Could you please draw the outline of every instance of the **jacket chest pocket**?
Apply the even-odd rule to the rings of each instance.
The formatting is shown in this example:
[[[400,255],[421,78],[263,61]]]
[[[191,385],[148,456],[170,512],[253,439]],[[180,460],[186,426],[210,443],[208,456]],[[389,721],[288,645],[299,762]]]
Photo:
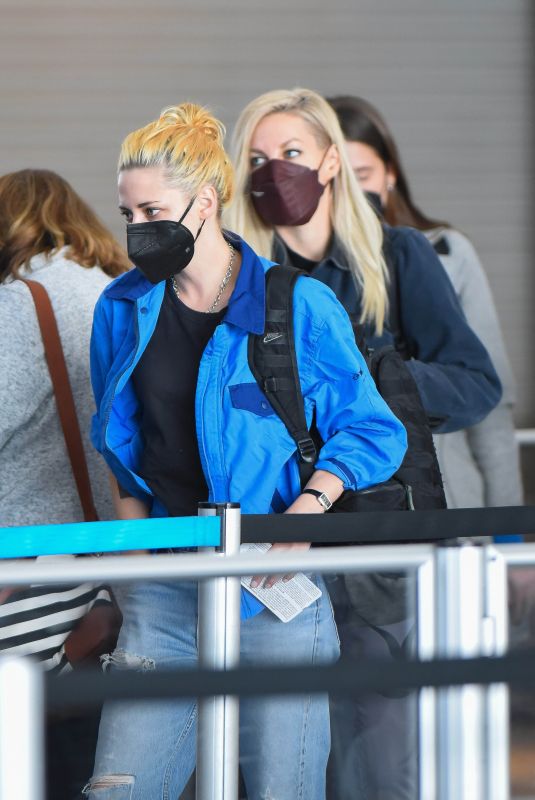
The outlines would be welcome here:
[[[275,412],[264,394],[261,390],[256,381],[254,382],[238,384],[229,386],[230,395],[232,406],[237,409],[248,411],[258,416],[266,417],[273,416]]]

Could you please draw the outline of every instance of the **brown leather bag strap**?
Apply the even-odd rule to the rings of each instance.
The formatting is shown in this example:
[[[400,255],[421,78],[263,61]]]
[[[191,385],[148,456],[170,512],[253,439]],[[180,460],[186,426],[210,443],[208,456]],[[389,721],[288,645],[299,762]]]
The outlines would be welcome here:
[[[63,350],[54,312],[46,289],[37,281],[21,279],[30,290],[35,307],[56,402],[59,417],[71,466],[82,508],[85,522],[99,521],[93,498],[79,424]]]

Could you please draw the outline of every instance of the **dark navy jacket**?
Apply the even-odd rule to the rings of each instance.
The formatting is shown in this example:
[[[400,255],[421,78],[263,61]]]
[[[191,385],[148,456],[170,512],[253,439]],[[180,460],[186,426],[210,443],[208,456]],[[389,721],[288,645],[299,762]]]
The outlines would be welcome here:
[[[394,274],[390,289],[390,306],[397,309],[397,324],[409,359],[408,366],[417,383],[423,402],[435,432],[445,433],[468,427],[481,421],[500,401],[501,385],[486,349],[467,323],[457,297],[448,277],[433,248],[421,233],[410,228],[384,226],[385,240]],[[360,320],[361,300],[341,244],[335,238],[326,256],[310,273],[331,288],[354,322]],[[378,337],[371,328],[366,330],[367,344],[373,348],[395,343],[391,332],[393,317],[391,313],[382,336]],[[281,239],[275,239],[274,261],[285,264],[292,263]]]

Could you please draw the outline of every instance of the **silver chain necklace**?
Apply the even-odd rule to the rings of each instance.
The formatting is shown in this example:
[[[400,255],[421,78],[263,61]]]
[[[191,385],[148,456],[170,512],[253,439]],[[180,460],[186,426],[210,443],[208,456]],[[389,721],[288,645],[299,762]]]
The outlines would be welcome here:
[[[219,303],[232,275],[233,264],[236,250],[229,241],[228,243],[231,253],[229,263],[226,271],[218,290],[217,296],[205,313],[213,313]],[[171,279],[173,288],[176,295],[180,300],[180,292],[176,280],[176,276],[173,275]]]

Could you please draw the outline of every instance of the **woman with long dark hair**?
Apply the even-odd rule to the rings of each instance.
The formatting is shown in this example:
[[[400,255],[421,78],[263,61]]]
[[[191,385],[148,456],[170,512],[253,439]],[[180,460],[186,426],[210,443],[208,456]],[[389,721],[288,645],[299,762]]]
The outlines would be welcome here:
[[[518,449],[515,439],[513,413],[515,398],[515,384],[489,283],[474,247],[467,237],[448,223],[429,216],[415,203],[394,137],[379,111],[365,99],[352,96],[339,96],[329,100],[337,115],[345,137],[348,158],[362,189],[380,194],[385,222],[393,226],[411,226],[423,232],[435,249],[454,287],[467,321],[488,350],[501,381],[503,392],[500,404],[480,423],[447,435],[436,435],[435,440],[449,507],[522,505],[523,496]]]

